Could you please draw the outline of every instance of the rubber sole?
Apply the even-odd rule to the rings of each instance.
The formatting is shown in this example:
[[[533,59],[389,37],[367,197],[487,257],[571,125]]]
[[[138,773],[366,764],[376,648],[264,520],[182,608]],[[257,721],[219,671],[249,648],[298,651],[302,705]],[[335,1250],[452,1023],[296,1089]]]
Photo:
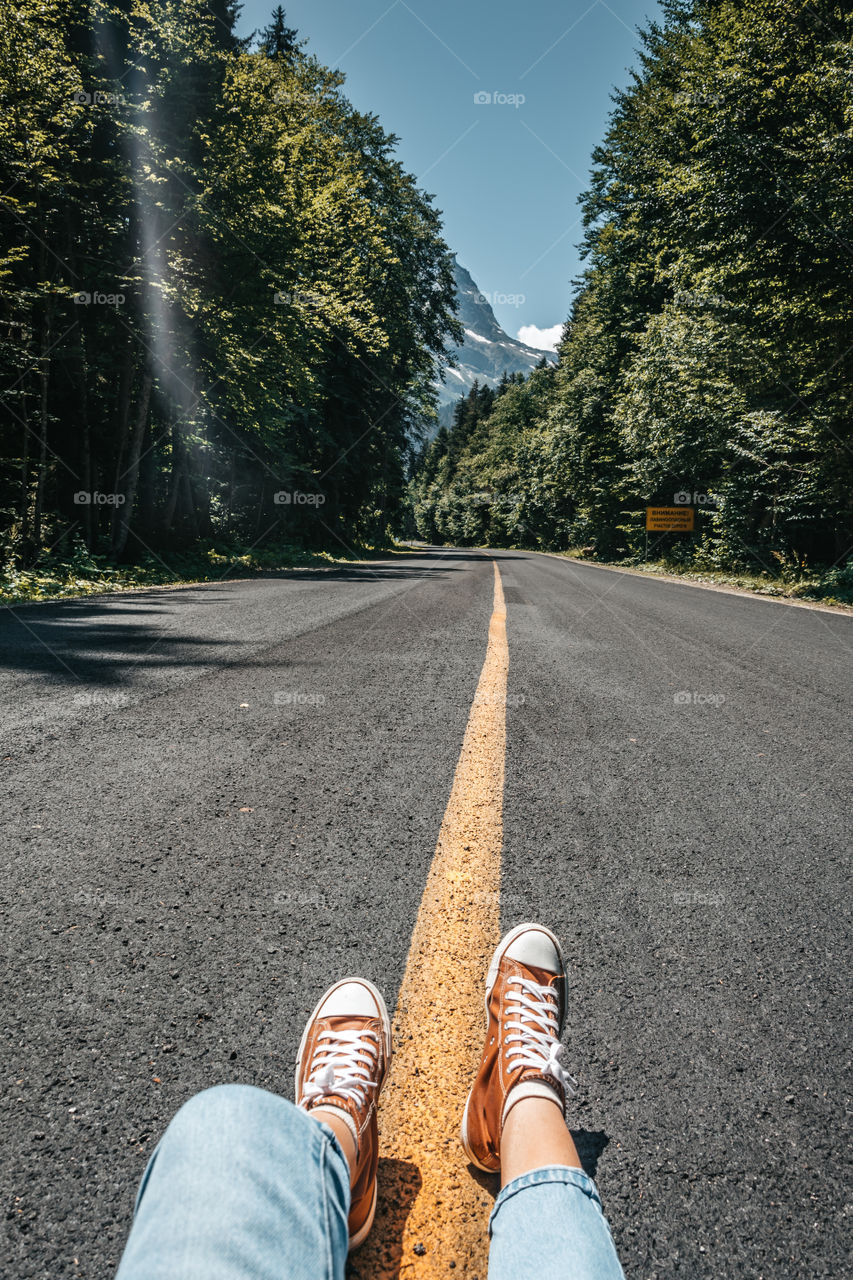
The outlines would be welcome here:
[[[487,975],[484,1003],[486,1015],[486,1028],[488,1032],[490,999],[497,978],[501,960],[505,952],[519,936],[532,929],[546,934],[554,945],[558,955],[565,986],[567,986],[567,976],[564,957],[560,943],[552,931],[539,923],[527,923],[516,926],[504,936],[494,951]],[[460,1135],[463,1149],[470,1162],[482,1171],[492,1173],[496,1171],[482,1164],[474,1155],[469,1144],[467,1127],[469,1107],[473,1090],[473,1085],[467,1097],[462,1119]],[[566,1011],[564,1006],[560,1012],[559,1030],[562,1034]]]
[[[348,1252],[352,1252],[358,1249],[365,1241],[373,1226],[377,1208],[378,1196],[378,1181],[374,1185],[373,1198],[370,1211],[366,1222],[356,1235],[349,1237]]]
[[[310,1031],[322,1007],[333,991],[346,984],[355,982],[365,987],[370,992],[377,1004],[382,1025],[386,1067],[385,1075],[376,1092],[377,1102],[380,1095],[389,1071],[392,1057],[391,1022],[383,996],[374,984],[361,977],[346,977],[335,983],[324,992],[306,1023],[297,1054],[294,1082],[295,1099],[298,1105],[304,1051]],[[355,1250],[364,1242],[374,1222],[378,1198],[378,1184],[375,1184],[370,1212],[366,1221],[357,1233],[349,1238],[349,1251]]]

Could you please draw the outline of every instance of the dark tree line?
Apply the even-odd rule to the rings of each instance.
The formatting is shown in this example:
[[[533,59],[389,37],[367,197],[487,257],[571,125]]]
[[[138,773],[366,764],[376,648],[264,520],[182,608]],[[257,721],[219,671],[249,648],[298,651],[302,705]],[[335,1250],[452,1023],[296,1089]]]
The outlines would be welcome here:
[[[401,502],[412,433],[431,405],[434,363],[455,331],[452,265],[436,209],[394,157],[395,139],[345,100],[341,77],[309,56],[280,6],[257,41],[235,35],[238,4],[199,0],[0,0],[0,528],[12,558],[23,564],[78,538],[118,559],[226,534],[246,541],[281,538],[318,544],[383,537]]]

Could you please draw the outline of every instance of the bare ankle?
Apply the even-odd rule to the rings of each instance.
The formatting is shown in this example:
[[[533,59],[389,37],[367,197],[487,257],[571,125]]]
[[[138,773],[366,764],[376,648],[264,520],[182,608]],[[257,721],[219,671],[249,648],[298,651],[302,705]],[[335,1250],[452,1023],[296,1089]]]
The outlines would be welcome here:
[[[501,1173],[503,1186],[533,1169],[554,1165],[576,1168],[582,1167],[575,1145],[558,1101],[542,1097],[524,1097],[511,1108],[506,1118],[501,1137]]]
[[[308,1113],[314,1119],[332,1129],[343,1151],[349,1167],[351,1185],[354,1179],[357,1159],[357,1145],[350,1126],[344,1118],[342,1113],[336,1114],[336,1109],[332,1107],[317,1107]]]

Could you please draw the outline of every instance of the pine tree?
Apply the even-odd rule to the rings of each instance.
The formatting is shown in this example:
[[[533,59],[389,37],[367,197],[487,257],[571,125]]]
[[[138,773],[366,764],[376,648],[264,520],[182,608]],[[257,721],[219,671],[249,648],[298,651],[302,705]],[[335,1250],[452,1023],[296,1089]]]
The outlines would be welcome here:
[[[288,27],[286,23],[286,14],[284,9],[280,4],[272,11],[272,22],[261,32],[259,48],[269,58],[284,58],[294,53],[298,47],[297,37],[298,33],[297,29]]]

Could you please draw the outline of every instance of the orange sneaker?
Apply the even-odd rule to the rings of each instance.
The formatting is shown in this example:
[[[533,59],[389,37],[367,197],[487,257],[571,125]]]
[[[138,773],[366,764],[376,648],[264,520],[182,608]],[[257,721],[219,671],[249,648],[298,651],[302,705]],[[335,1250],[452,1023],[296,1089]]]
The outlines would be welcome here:
[[[467,1100],[461,1130],[462,1145],[470,1161],[483,1171],[496,1172],[500,1169],[500,1141],[504,1123],[511,1108],[525,1097],[543,1097],[557,1101],[564,1111],[567,1098],[575,1094],[576,1083],[564,1066],[560,1036],[564,1022],[567,980],[562,952],[555,936],[543,926],[524,923],[505,935],[494,953],[487,977],[486,991],[487,1033],[480,1069]]]
[[[357,1248],[365,1239],[374,1221],[377,1197],[378,1141],[377,1102],[391,1059],[391,1024],[382,995],[370,982],[359,978],[346,978],[333,985],[320,1000],[306,1026],[297,1057],[295,1088],[297,1104],[309,1112],[333,1110],[352,1131],[356,1149],[356,1165],[353,1178],[349,1219],[349,1248]]]

